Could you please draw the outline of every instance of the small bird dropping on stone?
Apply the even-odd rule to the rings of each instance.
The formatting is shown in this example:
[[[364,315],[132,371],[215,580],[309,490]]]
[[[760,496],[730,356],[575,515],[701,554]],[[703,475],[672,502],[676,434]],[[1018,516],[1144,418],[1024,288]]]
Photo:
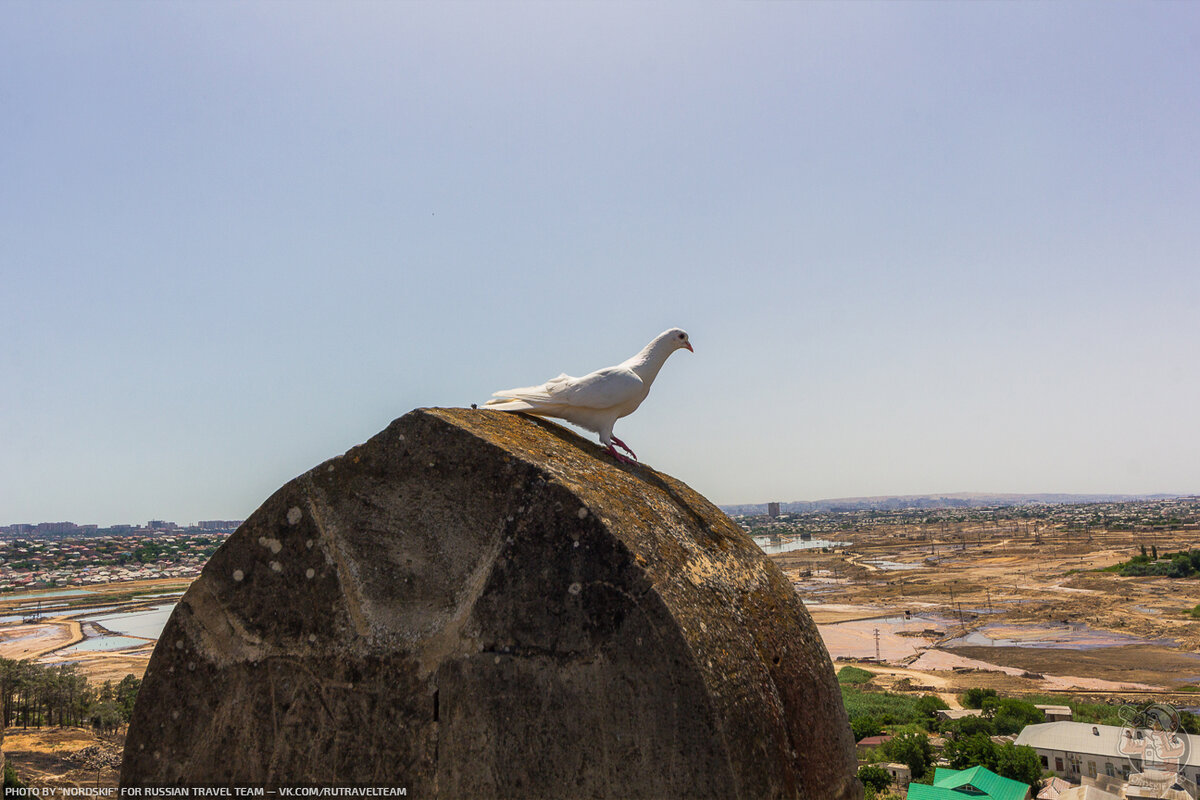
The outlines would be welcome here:
[[[668,357],[676,350],[685,349],[694,352],[686,331],[673,327],[659,335],[634,356],[618,365],[604,368],[581,377],[573,377],[562,374],[541,385],[496,392],[485,405],[486,409],[527,413],[540,416],[559,418],[599,434],[600,441],[619,462],[632,463],[613,446],[623,448],[636,461],[637,457],[629,447],[612,433],[615,421],[634,412],[647,396],[651,385]]]

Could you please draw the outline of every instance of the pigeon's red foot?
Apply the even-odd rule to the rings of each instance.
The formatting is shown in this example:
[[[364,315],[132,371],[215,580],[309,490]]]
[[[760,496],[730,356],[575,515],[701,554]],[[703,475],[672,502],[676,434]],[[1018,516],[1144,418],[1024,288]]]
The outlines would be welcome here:
[[[611,443],[605,449],[620,463],[631,464],[636,462],[626,457],[617,451]]]
[[[612,436],[612,442],[630,454],[633,460],[637,462],[637,456],[625,443],[615,436]]]

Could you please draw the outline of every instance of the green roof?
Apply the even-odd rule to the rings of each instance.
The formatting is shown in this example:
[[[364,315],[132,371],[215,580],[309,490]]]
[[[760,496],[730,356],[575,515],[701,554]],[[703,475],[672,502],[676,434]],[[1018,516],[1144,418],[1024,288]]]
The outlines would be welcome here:
[[[980,765],[966,770],[955,770],[938,767],[935,771],[933,785],[910,784],[908,791],[908,800],[1024,800],[1031,792],[1028,784],[999,776]]]

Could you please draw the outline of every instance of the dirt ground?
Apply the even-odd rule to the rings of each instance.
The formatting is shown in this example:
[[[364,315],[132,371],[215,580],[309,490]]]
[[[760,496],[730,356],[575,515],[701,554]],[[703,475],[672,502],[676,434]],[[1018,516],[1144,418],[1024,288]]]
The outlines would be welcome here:
[[[73,644],[82,638],[78,624],[67,621],[29,624],[21,624],[11,627],[0,628],[0,657],[15,660],[36,659],[46,653]]]
[[[6,760],[12,763],[19,779],[30,786],[40,788],[117,787],[120,758],[124,745],[124,734],[98,735],[89,729],[79,728],[6,729],[3,747]]]
[[[941,686],[939,679],[950,675],[949,683],[991,687],[1012,692],[1042,693],[1067,690],[1177,693],[1200,689],[1200,623],[1187,613],[1200,602],[1200,580],[1160,578],[1125,578],[1093,570],[1130,559],[1144,545],[1166,552],[1200,547],[1200,531],[1146,532],[1068,531],[1009,525],[989,526],[962,524],[880,528],[839,533],[837,538],[853,544],[833,553],[799,550],[771,556],[794,582],[820,629],[833,658],[874,660],[874,630],[879,630],[880,656],[887,668],[915,668],[926,686]],[[905,612],[932,623],[914,625],[902,618]]]

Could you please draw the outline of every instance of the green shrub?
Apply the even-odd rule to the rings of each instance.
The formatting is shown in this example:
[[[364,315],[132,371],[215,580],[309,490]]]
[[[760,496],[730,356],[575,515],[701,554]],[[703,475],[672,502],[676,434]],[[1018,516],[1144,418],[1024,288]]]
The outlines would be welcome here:
[[[851,727],[856,743],[867,737],[880,735],[882,732],[882,728],[879,723],[874,717],[868,716],[861,716],[851,720]]]
[[[876,792],[880,792],[892,783],[891,775],[885,769],[872,763],[859,768],[857,774],[859,781],[863,783],[864,787],[868,787]]]
[[[869,682],[873,679],[874,674],[866,670],[848,665],[838,671],[837,676],[838,682],[842,684],[861,685]]]
[[[881,744],[878,752],[891,761],[906,764],[914,778],[922,778],[933,761],[933,751],[926,733],[922,730],[910,727],[893,733],[893,738]]]
[[[898,695],[866,690],[853,685],[843,684],[841,688],[843,702],[851,722],[861,717],[872,717],[882,726],[918,723],[924,724],[927,720],[921,698],[905,695]]]
[[[17,777],[13,763],[10,760],[5,762],[3,774],[3,789],[19,789],[26,788],[26,785]]]
[[[1027,725],[1045,723],[1045,716],[1043,712],[1030,702],[1016,698],[1002,697],[987,697],[982,702],[982,708],[984,715],[992,719],[997,734],[1002,735],[1018,733]]]
[[[959,699],[964,708],[978,709],[983,707],[983,701],[987,698],[993,698],[997,697],[997,693],[994,689],[974,688],[968,688],[964,694],[960,695]]]

